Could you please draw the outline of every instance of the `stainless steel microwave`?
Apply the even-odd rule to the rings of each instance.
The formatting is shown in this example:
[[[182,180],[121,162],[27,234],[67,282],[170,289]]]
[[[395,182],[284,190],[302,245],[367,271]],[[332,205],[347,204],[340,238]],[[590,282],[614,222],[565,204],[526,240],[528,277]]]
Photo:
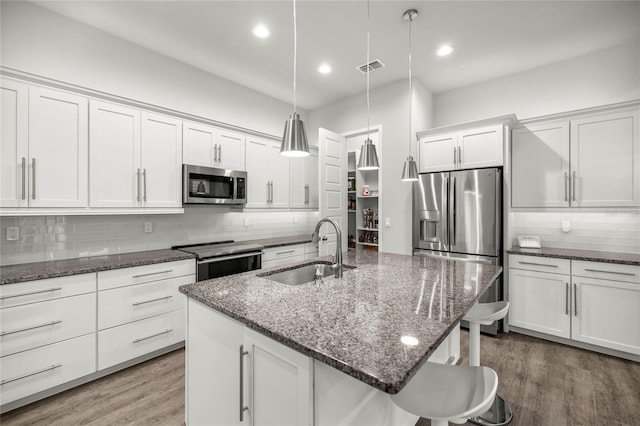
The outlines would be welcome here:
[[[183,164],[183,204],[212,204],[235,205],[246,204],[247,199],[246,195],[247,191],[247,173],[243,171],[238,171]]]

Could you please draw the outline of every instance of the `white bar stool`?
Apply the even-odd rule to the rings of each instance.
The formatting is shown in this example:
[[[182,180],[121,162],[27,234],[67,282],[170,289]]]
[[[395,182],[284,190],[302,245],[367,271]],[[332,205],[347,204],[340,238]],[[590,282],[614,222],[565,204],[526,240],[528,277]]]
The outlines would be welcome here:
[[[500,301],[491,303],[476,303],[466,315],[463,319],[469,322],[469,366],[480,366],[480,325],[491,325],[494,321],[502,319],[507,315],[509,308],[509,301]],[[497,394],[493,403],[486,412],[470,417],[469,422],[480,425],[487,426],[500,426],[509,424],[512,419],[512,411],[508,404]]]
[[[498,382],[497,373],[488,367],[477,367],[446,365],[426,362],[411,380],[398,394],[390,395],[393,402],[404,410],[421,417],[430,419],[432,426],[448,426],[448,422],[463,424],[469,418],[485,412],[492,404],[496,394]]]

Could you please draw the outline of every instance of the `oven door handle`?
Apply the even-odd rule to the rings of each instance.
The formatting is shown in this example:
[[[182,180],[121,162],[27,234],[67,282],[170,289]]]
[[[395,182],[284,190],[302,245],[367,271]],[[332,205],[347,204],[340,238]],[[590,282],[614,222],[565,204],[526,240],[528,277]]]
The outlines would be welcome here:
[[[261,251],[252,252],[244,253],[236,255],[224,256],[208,259],[199,260],[197,264],[203,264],[220,262],[228,260],[236,259],[255,256],[262,256],[263,252]]]

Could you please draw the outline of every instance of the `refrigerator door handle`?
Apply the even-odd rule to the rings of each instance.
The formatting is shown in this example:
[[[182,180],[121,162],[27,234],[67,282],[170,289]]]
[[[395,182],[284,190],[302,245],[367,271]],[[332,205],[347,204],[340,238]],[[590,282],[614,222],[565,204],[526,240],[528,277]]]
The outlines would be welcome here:
[[[451,248],[456,245],[456,177],[452,177],[452,189],[450,193],[450,196],[452,207],[450,226],[449,226],[452,232]]]

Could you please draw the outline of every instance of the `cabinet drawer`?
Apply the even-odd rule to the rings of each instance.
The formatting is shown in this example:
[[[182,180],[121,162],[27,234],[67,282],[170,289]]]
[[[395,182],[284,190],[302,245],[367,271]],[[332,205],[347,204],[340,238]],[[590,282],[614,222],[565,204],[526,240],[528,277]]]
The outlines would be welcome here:
[[[269,261],[278,259],[298,256],[302,256],[304,259],[305,249],[305,244],[299,244],[297,245],[285,246],[273,248],[265,249],[262,258],[263,261]]]
[[[185,334],[184,330],[185,316],[184,310],[179,310],[112,328],[98,332],[98,369],[104,369],[168,346],[183,341]]]
[[[536,256],[516,255],[510,255],[509,260],[509,267],[511,268],[542,272],[547,272],[568,275],[571,273],[571,261],[568,259],[561,259]]]
[[[8,308],[0,311],[0,356],[4,356],[86,334],[95,332],[96,302],[96,297],[93,293],[66,298]]]
[[[0,400],[5,404],[46,389],[59,385],[95,372],[96,368],[95,358],[96,354],[95,335],[91,334],[83,336],[4,357],[0,365]]]
[[[640,266],[599,262],[579,261],[572,261],[572,275],[586,277],[628,282],[640,284]]]
[[[170,262],[106,271],[98,272],[98,290],[103,290],[113,288],[121,287],[133,284],[138,284],[181,276],[195,274],[195,260],[182,260],[180,261]]]
[[[98,329],[101,330],[184,308],[185,296],[179,293],[178,288],[179,286],[195,282],[195,277],[190,275],[170,279],[135,285],[102,291],[98,292]]]
[[[29,303],[38,302],[87,293],[95,292],[96,288],[96,273],[84,274],[46,279],[12,284],[0,285],[0,308],[5,308]]]

